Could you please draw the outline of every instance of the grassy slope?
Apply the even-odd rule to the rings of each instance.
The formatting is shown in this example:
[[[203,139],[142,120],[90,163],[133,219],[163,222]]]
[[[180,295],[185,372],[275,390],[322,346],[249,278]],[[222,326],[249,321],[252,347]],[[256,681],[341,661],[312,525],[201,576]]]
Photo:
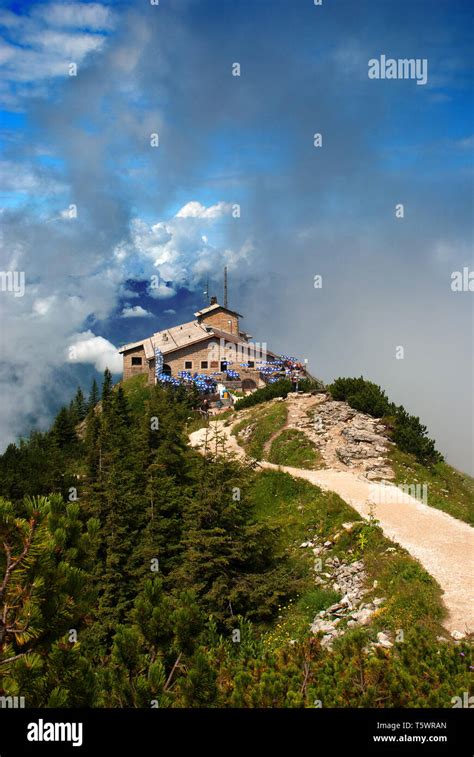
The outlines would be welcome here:
[[[330,539],[334,545],[322,557],[337,556],[346,563],[363,558],[367,576],[365,602],[376,596],[386,598],[367,627],[350,630],[336,642],[333,653],[324,652],[313,665],[314,691],[308,697],[309,707],[315,697],[322,697],[328,706],[374,706],[374,698],[358,689],[362,663],[356,653],[359,636],[364,644],[380,630],[396,632],[401,628],[408,641],[394,647],[393,655],[400,656],[402,669],[410,670],[392,684],[390,674],[377,695],[376,706],[420,706],[420,702],[435,706],[448,706],[452,692],[467,690],[468,671],[461,675],[456,667],[464,657],[451,655],[452,644],[437,644],[434,637],[443,632],[440,623],[444,615],[440,587],[408,553],[385,538],[376,524],[367,523],[335,493],[325,492],[306,482],[276,471],[264,471],[257,475],[252,495],[257,520],[278,528],[281,549],[288,554],[299,591],[295,599],[282,607],[277,621],[262,628],[262,643],[270,655],[285,655],[290,641],[304,642],[312,636],[309,627],[316,614],[334,603],[339,597],[329,582],[325,587],[314,583],[314,556],[310,548],[300,548],[301,543],[317,536],[318,542]],[[260,450],[275,431],[275,426],[283,427],[285,419],[281,410],[269,411],[262,407],[254,444]],[[473,482],[446,466],[437,470],[441,483],[447,478],[464,503],[467,489]],[[376,670],[372,656],[366,664],[363,675],[370,680],[383,677],[386,651],[380,652]],[[148,390],[135,378],[128,388],[137,407],[145,401]],[[282,444],[280,448],[282,464],[294,462],[292,445]],[[412,483],[415,469],[409,456],[404,457],[405,472]],[[434,481],[430,494],[447,487]],[[425,652],[423,631],[433,640]],[[349,532],[341,524],[349,520],[355,524]],[[425,471],[418,466],[417,472],[427,481]],[[441,679],[445,681],[445,688],[438,694]],[[439,678],[439,665],[444,666],[443,678]],[[249,424],[248,417],[240,428]],[[421,647],[414,650],[414,641]]]
[[[323,557],[337,556],[346,563],[363,558],[367,574],[367,602],[372,596],[385,597],[386,601],[374,616],[370,630],[373,637],[378,630],[410,630],[416,623],[434,632],[441,632],[440,621],[444,614],[439,586],[408,553],[385,538],[378,526],[365,523],[355,511],[335,494],[323,492],[317,487],[279,472],[267,471],[258,476],[253,495],[257,519],[278,527],[282,547],[288,554],[294,566],[295,577],[305,576],[299,598],[282,608],[279,622],[268,632],[267,643],[277,648],[291,639],[301,639],[309,634],[309,625],[319,610],[324,609],[337,601],[338,595],[329,587],[319,587],[314,582],[314,557],[311,548],[301,548],[300,544],[315,537],[322,541],[333,539],[335,534],[341,533],[330,552]],[[342,523],[349,521],[356,524],[350,533],[342,529]],[[377,580],[377,588],[373,588],[373,581]]]
[[[286,465],[300,468],[311,469],[316,469],[324,467],[324,462],[321,455],[314,445],[303,432],[296,429],[284,429],[272,442],[268,459],[269,462],[280,465]]]
[[[285,424],[287,419],[287,408],[285,402],[277,402],[257,407],[249,414],[235,425],[232,432],[237,438],[238,442],[244,449],[249,456],[258,460],[262,459],[265,444],[275,432],[282,428]],[[250,433],[243,435],[242,432],[250,426]]]
[[[281,536],[281,545],[289,554],[294,565],[295,575],[302,579],[302,588],[299,598],[282,610],[281,620],[269,635],[275,642],[308,634],[308,626],[318,611],[331,605],[338,598],[333,591],[315,585],[313,578],[314,557],[310,549],[300,548],[300,544],[315,535],[321,540],[331,539],[345,521],[357,522],[351,533],[344,531],[333,547],[330,556],[337,556],[346,563],[363,557],[370,587],[375,579],[378,583],[376,590],[371,589],[367,596],[386,596],[386,601],[373,621],[373,630],[408,628],[418,623],[437,632],[443,613],[440,588],[423,568],[400,547],[394,549],[378,527],[366,524],[356,512],[334,493],[326,493],[306,482],[278,472],[269,471],[259,474],[254,492],[255,511],[258,519],[277,526]],[[395,449],[391,455],[398,483],[429,483],[428,503],[472,523],[472,497],[474,481],[442,462],[430,470],[416,463],[413,457]],[[243,445],[254,457],[262,456],[264,443],[286,422],[287,409],[284,403],[273,403],[258,407],[235,427],[233,433],[237,433],[253,423],[254,429]],[[136,376],[124,383],[123,387],[134,410],[144,406],[149,394],[145,376]],[[306,451],[297,452],[292,444],[282,444],[278,446],[279,464],[298,465],[295,456],[305,457]]]
[[[446,463],[438,463],[431,467],[422,466],[412,455],[402,452],[395,447],[390,451],[390,461],[395,471],[395,484],[428,484],[428,504],[474,526],[474,479],[467,475],[458,471]],[[287,409],[284,403],[267,403],[256,407],[247,417],[235,426],[233,433],[237,433],[255,421],[255,428],[250,436],[241,442],[248,453],[257,459],[261,459],[265,443],[276,431],[285,425]],[[289,430],[285,430],[273,441],[268,460],[273,463],[304,468],[317,468],[322,467],[320,455],[303,437],[302,432]],[[146,385],[147,377],[142,374],[131,378],[121,384],[135,414],[141,413],[150,394],[150,388]],[[206,424],[198,415],[190,424],[188,431],[192,431]],[[218,417],[224,421],[230,413]]]
[[[458,471],[443,461],[429,468],[418,463],[413,456],[394,448],[391,452],[390,456],[395,475],[395,484],[428,484],[428,505],[444,511],[449,514],[474,526],[474,479],[469,476]]]

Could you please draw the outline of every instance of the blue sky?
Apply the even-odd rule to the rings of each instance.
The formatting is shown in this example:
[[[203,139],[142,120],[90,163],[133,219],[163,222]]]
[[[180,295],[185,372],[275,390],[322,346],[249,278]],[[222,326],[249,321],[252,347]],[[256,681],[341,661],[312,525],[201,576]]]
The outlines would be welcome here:
[[[229,267],[231,304],[244,313],[247,330],[276,350],[307,356],[314,373],[328,380],[337,375],[363,374],[381,383],[394,399],[422,417],[452,462],[472,471],[472,292],[452,293],[450,274],[472,264],[472,32],[472,3],[459,0],[326,0],[318,7],[310,0],[161,0],[159,7],[142,2],[10,2],[0,1],[0,150],[2,229],[2,270],[25,270],[27,285],[24,298],[1,292],[3,366],[1,381],[3,446],[34,423],[44,428],[58,405],[69,399],[78,381],[85,385],[107,363],[118,372],[117,346],[192,317],[209,275],[212,289],[220,295],[224,263]],[[422,87],[412,80],[369,80],[368,60],[382,56],[428,60],[428,82]],[[404,203],[405,218],[395,219],[395,204]],[[323,289],[313,289],[314,274],[323,274]],[[439,400],[453,384],[457,390],[447,403]],[[313,133],[323,134],[323,148],[313,146]],[[159,133],[159,148],[150,147],[150,134]],[[405,346],[405,359],[395,360],[395,348]],[[241,63],[241,77],[231,76],[234,62]],[[80,344],[79,356],[71,360],[69,347]],[[160,276],[160,288],[150,289],[151,276]],[[242,210],[238,219],[230,211],[237,202]],[[70,64],[77,65],[77,76],[69,76]]]

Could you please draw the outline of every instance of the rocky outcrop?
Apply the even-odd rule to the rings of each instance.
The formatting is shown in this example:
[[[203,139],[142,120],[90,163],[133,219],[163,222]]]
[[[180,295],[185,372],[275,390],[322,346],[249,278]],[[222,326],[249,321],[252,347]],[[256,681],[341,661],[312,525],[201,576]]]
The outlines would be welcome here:
[[[317,559],[315,565],[315,580],[317,584],[328,586],[343,595],[340,600],[324,610],[320,611],[311,624],[311,631],[315,634],[322,633],[321,646],[331,648],[335,639],[343,635],[347,629],[357,626],[363,626],[369,624],[375,612],[384,601],[383,597],[375,598],[367,602],[363,600],[367,590],[365,586],[367,577],[362,560],[357,560],[351,563],[344,563],[337,557],[320,557],[327,551],[330,544],[318,546],[314,542],[305,542],[300,546],[305,547],[311,546],[314,554]],[[323,571],[319,570],[322,563]],[[343,524],[348,526],[352,524]]]
[[[317,402],[308,407],[303,398],[288,397],[294,408],[298,401],[306,406],[306,412],[297,414],[294,409],[291,426],[301,430],[309,437],[321,454],[327,466],[342,469],[352,469],[356,472],[364,474],[368,479],[390,479],[394,477],[393,471],[387,461],[387,455],[391,444],[385,426],[377,419],[353,409],[345,402],[330,400],[327,395],[320,397]]]

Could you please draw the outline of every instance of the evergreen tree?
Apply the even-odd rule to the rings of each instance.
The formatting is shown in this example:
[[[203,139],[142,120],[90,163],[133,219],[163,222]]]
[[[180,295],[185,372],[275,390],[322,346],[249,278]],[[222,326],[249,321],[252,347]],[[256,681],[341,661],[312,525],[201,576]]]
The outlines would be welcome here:
[[[103,382],[102,387],[101,398],[104,412],[111,396],[113,388],[112,374],[107,367],[104,372]]]
[[[246,614],[250,617],[270,617],[282,599],[290,594],[292,583],[276,553],[276,534],[266,526],[254,521],[249,493],[253,472],[218,452],[196,460],[196,475],[197,487],[184,510],[183,562],[174,574],[175,583],[195,589],[200,597],[205,609],[223,623],[232,626],[234,614]]]
[[[87,411],[87,407],[82,389],[78,387],[76,394],[74,398],[73,403],[78,423],[86,418]]]
[[[65,502],[57,495],[24,499],[21,513],[5,500],[0,498],[0,542],[4,545],[0,555],[0,671],[15,674],[12,668],[18,659],[49,650],[52,644],[71,628],[78,628],[94,601],[94,591],[89,579],[96,548],[99,524],[94,519],[82,524],[79,504]]]
[[[71,414],[71,411],[64,407],[59,412],[53,424],[52,431],[52,439],[59,449],[68,451],[77,440],[74,422],[74,419]]]
[[[134,569],[140,541],[146,522],[146,510],[143,492],[143,468],[138,464],[136,450],[136,434],[130,424],[129,407],[123,391],[120,386],[106,401],[107,410],[100,414],[100,427],[96,443],[99,454],[99,472],[92,491],[92,513],[98,517],[101,523],[101,542],[100,553],[101,563],[97,568],[99,593],[98,614],[100,621],[99,635],[104,643],[110,639],[131,608],[139,587]],[[147,568],[142,563],[141,574],[145,572]]]
[[[89,412],[94,409],[99,401],[99,392],[97,382],[94,377],[92,384],[87,404],[87,411]]]

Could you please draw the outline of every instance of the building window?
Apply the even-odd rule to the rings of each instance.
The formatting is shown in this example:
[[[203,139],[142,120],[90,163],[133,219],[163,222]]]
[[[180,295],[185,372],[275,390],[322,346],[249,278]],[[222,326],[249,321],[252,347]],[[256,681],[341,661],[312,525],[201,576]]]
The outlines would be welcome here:
[[[141,366],[142,364],[142,358],[140,357],[132,357],[131,360],[131,365],[134,366]]]
[[[250,361],[249,359],[248,363],[248,367],[253,368],[254,368],[254,361]]]
[[[189,370],[192,369],[193,365],[192,361],[185,361],[184,366],[185,370]]]
[[[201,361],[201,369],[208,369],[208,361]]]

